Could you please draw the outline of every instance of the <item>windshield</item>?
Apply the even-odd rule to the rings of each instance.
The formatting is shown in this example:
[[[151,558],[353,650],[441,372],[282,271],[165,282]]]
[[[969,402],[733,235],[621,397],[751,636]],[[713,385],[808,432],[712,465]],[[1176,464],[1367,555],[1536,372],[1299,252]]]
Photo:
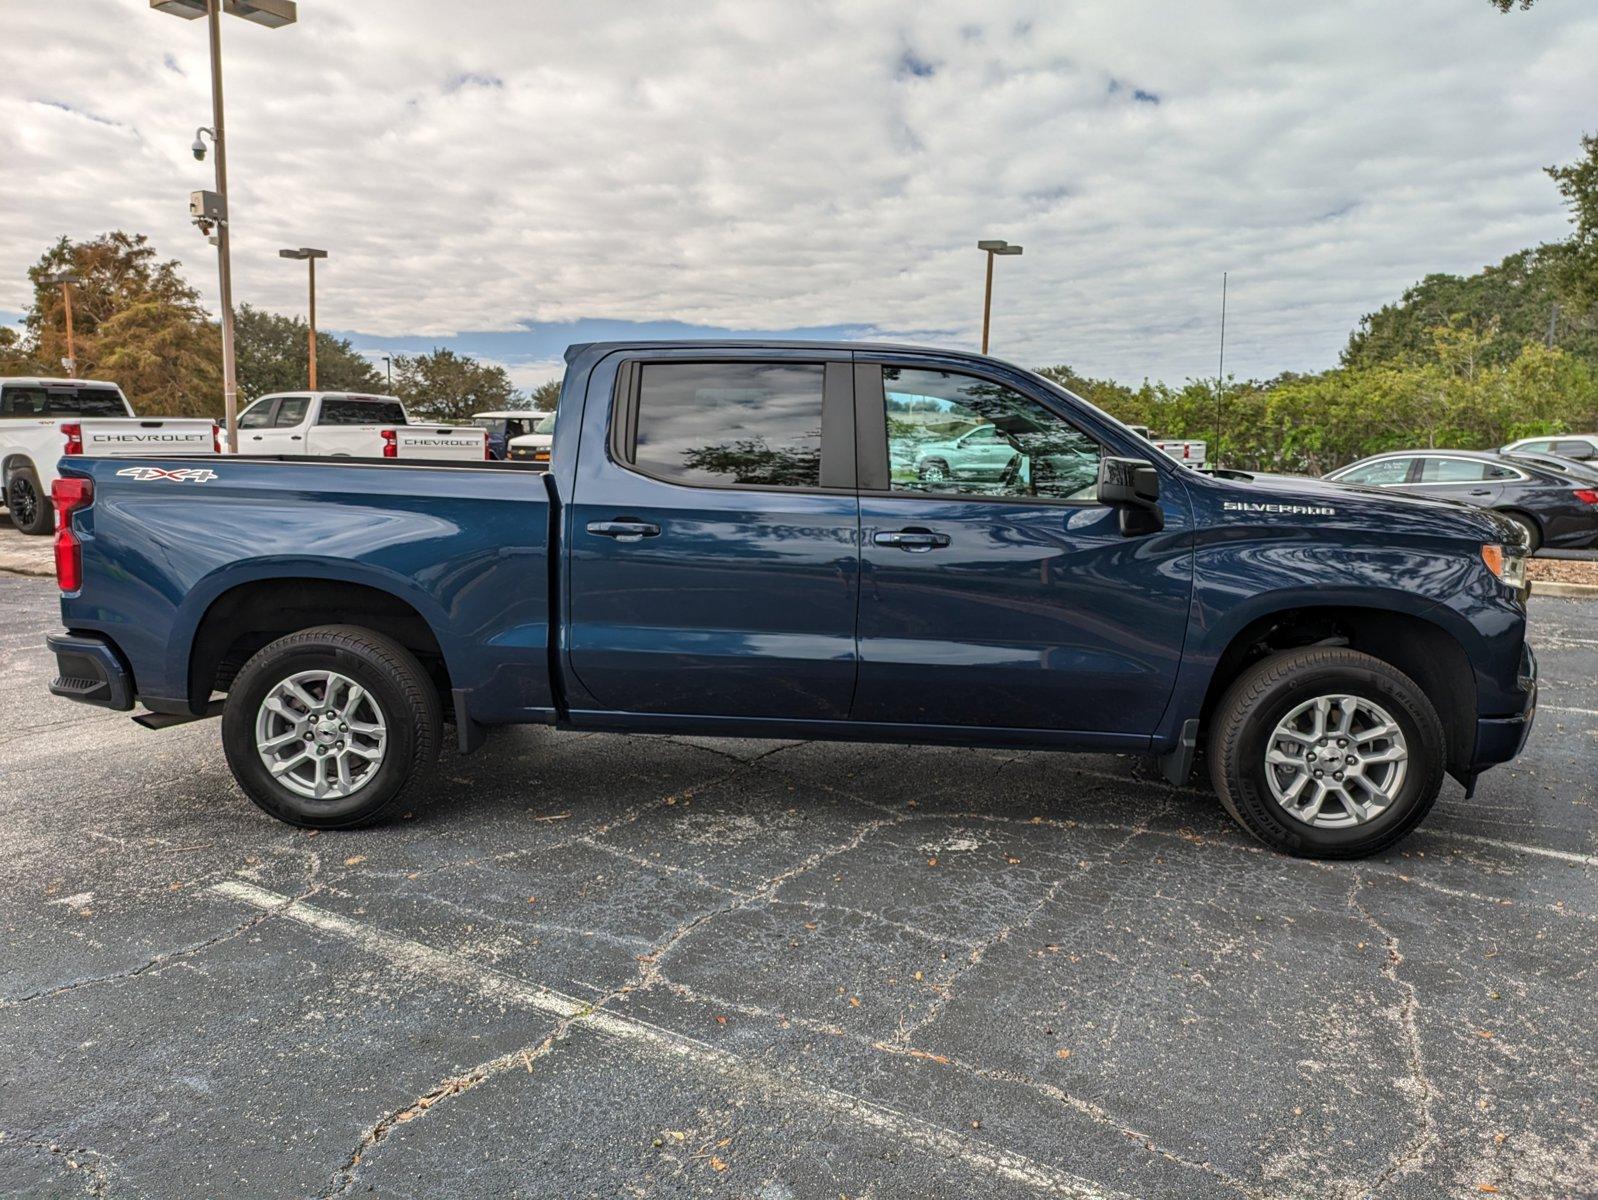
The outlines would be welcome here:
[[[501,417],[476,417],[472,419],[472,425],[493,432],[503,432],[508,419]]]
[[[0,392],[0,417],[126,417],[132,415],[119,390],[112,386],[98,385],[7,385]]]
[[[555,427],[556,413],[550,413],[539,420],[533,427],[533,432],[540,434],[553,434]]]

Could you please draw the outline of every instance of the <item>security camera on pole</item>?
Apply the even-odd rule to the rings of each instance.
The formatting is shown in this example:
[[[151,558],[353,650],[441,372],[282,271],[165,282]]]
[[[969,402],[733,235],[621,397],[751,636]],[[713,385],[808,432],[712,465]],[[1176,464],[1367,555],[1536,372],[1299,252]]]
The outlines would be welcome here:
[[[272,29],[293,23],[298,18],[294,0],[150,0],[151,8],[190,20],[206,18],[208,23],[213,115],[213,125],[198,129],[190,151],[202,162],[207,151],[203,137],[208,134],[215,149],[215,191],[191,192],[190,212],[195,224],[218,249],[225,415],[229,452],[238,452],[236,363],[233,322],[222,72],[220,44],[220,15],[224,11]]]

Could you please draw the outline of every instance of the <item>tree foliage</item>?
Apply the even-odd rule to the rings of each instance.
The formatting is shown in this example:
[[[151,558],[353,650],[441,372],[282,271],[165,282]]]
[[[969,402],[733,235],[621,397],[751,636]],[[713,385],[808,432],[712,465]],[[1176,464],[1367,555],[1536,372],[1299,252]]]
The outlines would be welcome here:
[[[262,395],[305,388],[308,384],[308,323],[303,319],[271,313],[246,304],[235,313],[236,371],[242,403]],[[384,378],[367,358],[356,352],[348,341],[320,331],[317,336],[318,389],[328,391],[382,392],[385,386]]]
[[[532,409],[543,412],[555,412],[558,403],[562,381],[557,378],[541,383],[528,394]]]
[[[1554,180],[1566,202],[1575,228],[1570,238],[1559,246],[1556,261],[1566,294],[1573,303],[1585,307],[1590,314],[1598,305],[1598,135],[1587,135],[1582,138],[1584,157],[1571,164],[1546,168],[1547,172]]]
[[[181,277],[176,260],[160,261],[146,236],[113,231],[91,241],[75,243],[64,237],[48,249],[28,272],[35,296],[25,318],[25,337],[11,352],[42,374],[63,375],[61,360],[67,355],[62,288],[43,282],[43,276],[69,270],[83,281],[72,288],[76,368],[78,376],[118,382],[139,412],[161,415],[218,415],[223,405],[219,332],[200,304],[196,291]]]
[[[526,407],[526,399],[517,393],[504,369],[496,365],[483,363],[440,347],[425,355],[395,357],[393,361],[395,389],[412,416],[429,421],[462,423],[477,412]]]

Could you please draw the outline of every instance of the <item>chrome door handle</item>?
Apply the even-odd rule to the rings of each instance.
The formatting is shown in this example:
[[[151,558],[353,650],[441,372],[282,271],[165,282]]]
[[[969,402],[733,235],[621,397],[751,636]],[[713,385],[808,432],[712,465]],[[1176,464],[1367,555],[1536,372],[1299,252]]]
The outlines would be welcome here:
[[[1491,489],[1483,488],[1479,488],[1477,489],[1472,489],[1469,494],[1473,496],[1484,496],[1491,495],[1492,493]]]
[[[932,549],[947,547],[952,543],[949,535],[922,529],[910,529],[878,532],[873,535],[873,542],[878,545],[896,547],[911,552],[926,552]]]
[[[624,542],[635,542],[647,537],[659,536],[661,530],[659,524],[637,521],[616,520],[588,522],[585,529],[591,534],[607,537]]]

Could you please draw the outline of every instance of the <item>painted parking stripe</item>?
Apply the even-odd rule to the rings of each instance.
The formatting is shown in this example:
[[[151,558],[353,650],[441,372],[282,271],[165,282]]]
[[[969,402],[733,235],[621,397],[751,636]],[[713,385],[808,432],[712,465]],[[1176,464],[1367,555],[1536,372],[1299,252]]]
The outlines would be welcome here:
[[[1598,855],[1575,853],[1481,836],[1454,832],[1440,835],[1451,839],[1471,842],[1511,851],[1545,857],[1588,867],[1598,867]]]
[[[1576,707],[1567,707],[1548,705],[1539,705],[1539,712],[1553,712],[1598,717],[1598,709],[1592,709]]]
[[[591,1003],[522,980],[460,956],[379,929],[258,886],[237,880],[212,885],[212,893],[281,915],[303,925],[345,939],[403,972],[472,987],[487,999],[536,1010],[564,1020],[575,1020],[601,1034],[643,1049],[704,1066],[718,1074],[796,1098],[943,1157],[954,1158],[976,1172],[986,1172],[1045,1195],[1078,1200],[1132,1200],[1131,1196],[879,1104],[796,1076],[781,1074],[698,1040],[644,1021],[595,1009]]]

